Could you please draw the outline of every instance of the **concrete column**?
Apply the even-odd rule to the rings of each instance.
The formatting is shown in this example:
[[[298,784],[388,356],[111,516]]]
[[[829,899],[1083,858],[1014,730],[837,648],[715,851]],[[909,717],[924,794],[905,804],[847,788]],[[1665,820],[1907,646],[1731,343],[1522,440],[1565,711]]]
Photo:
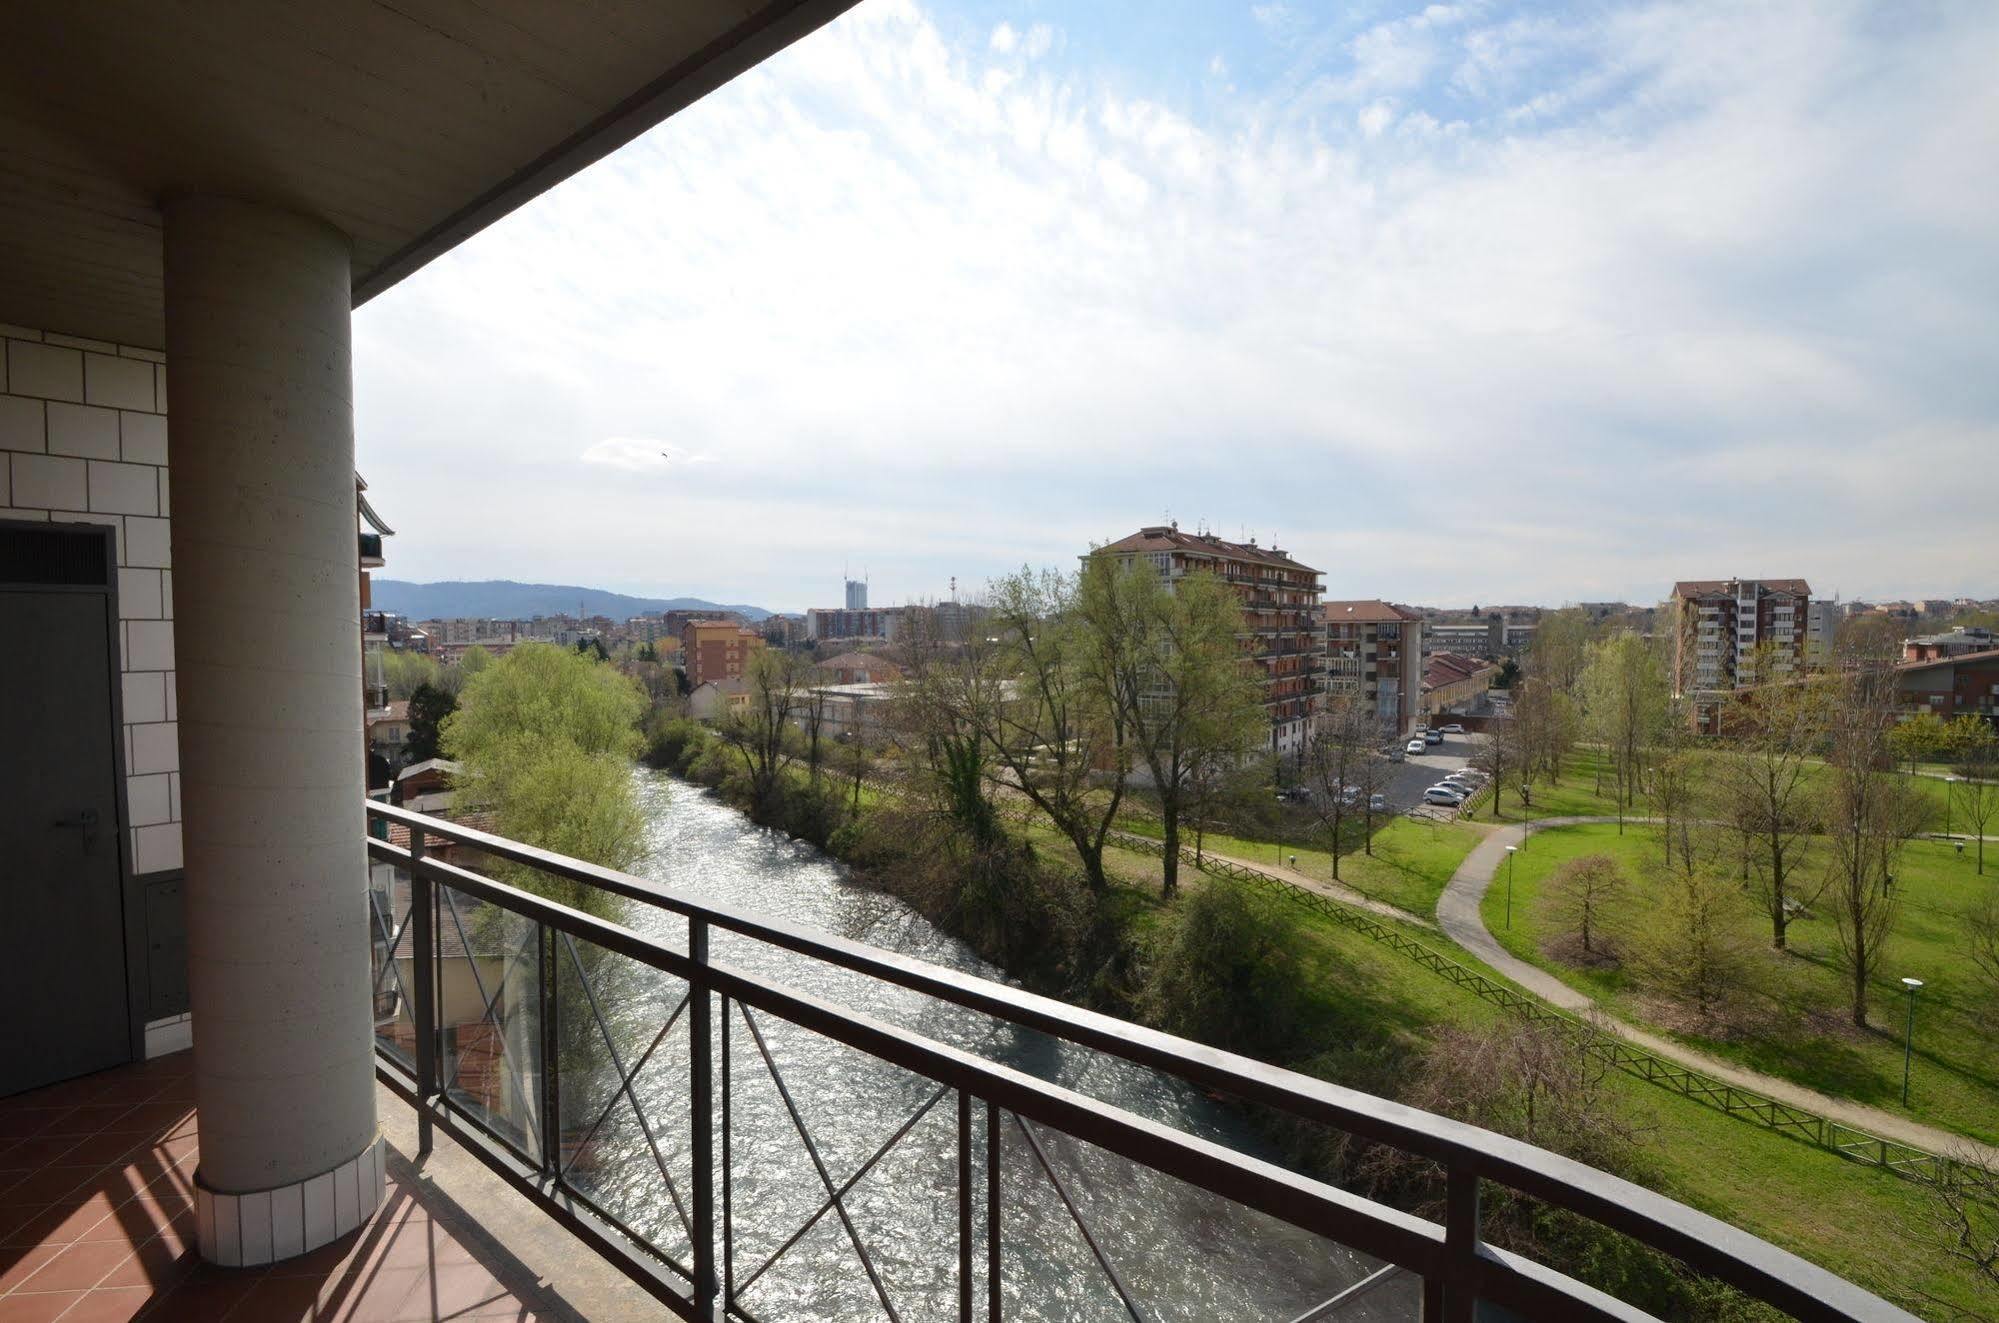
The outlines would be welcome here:
[[[226,1264],[266,1263],[315,1248],[360,1224],[380,1201],[381,1173],[374,1090],[366,872],[350,323],[350,258],[347,238],[319,221],[263,205],[193,196],[165,205],[165,283],[177,684],[190,985],[200,1146],[198,1206],[203,1257]]]

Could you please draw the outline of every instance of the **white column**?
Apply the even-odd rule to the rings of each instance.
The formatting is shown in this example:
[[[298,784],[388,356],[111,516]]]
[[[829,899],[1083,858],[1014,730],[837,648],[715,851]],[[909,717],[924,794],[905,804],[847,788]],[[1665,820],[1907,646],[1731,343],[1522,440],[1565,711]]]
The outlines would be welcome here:
[[[350,340],[350,259],[347,238],[319,221],[262,205],[194,196],[164,207],[169,444],[174,474],[172,537],[190,985],[199,1133],[198,1206],[203,1257],[232,1265],[275,1261],[316,1247],[359,1225],[380,1201],[381,1172],[373,1077]]]

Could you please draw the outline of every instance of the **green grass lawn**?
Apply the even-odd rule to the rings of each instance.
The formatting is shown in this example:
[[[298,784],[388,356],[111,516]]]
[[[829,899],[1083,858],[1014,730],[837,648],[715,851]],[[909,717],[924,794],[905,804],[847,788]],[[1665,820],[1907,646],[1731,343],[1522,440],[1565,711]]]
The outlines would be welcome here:
[[[1759,1128],[1632,1077],[1617,1074],[1614,1088],[1643,1127],[1640,1152],[1649,1186],[1782,1246],[1886,1296],[1905,1289],[1925,1292],[1966,1308],[1992,1304],[1977,1282],[1924,1234],[1929,1192],[1882,1170],[1861,1167],[1803,1142]],[[1330,1025],[1370,1024],[1410,1047],[1421,1047],[1441,1026],[1492,1024],[1503,1013],[1403,956],[1299,907],[1295,909],[1301,981],[1321,1020]]]
[[[1884,1109],[1900,1111],[1906,1000],[1902,976],[1924,979],[1917,1010],[1910,1115],[1990,1142],[1999,1140],[1999,1033],[1962,950],[1962,909],[1987,887],[1999,886],[1999,876],[1975,877],[1970,863],[1941,842],[1918,841],[1907,846],[1895,874],[1903,898],[1872,995],[1870,1030],[1856,1030],[1847,1022],[1848,984],[1839,967],[1836,930],[1823,902],[1789,928],[1789,954],[1769,949],[1769,920],[1746,896],[1737,920],[1751,946],[1751,966],[1740,1008],[1727,1031],[1696,1033],[1678,1025],[1677,1037],[1741,1065]],[[1482,906],[1486,924],[1506,948],[1595,997],[1621,1017],[1661,1027],[1663,1008],[1623,966],[1580,967],[1549,954],[1548,943],[1558,936],[1543,904],[1544,882],[1562,863],[1587,853],[1605,853],[1626,865],[1627,893],[1613,912],[1613,929],[1628,933],[1653,910],[1649,898],[1658,884],[1643,872],[1663,858],[1658,832],[1649,826],[1592,825],[1549,829],[1531,836],[1516,859],[1511,929],[1506,926],[1506,874],[1504,865]]]
[[[1339,881],[1376,900],[1391,904],[1427,920],[1433,918],[1437,899],[1462,861],[1483,836],[1481,829],[1461,823],[1400,816],[1382,819],[1373,836],[1372,855],[1356,848],[1340,856]],[[1332,879],[1332,856],[1325,848],[1208,832],[1202,839],[1202,847],[1255,864],[1293,866],[1312,877]],[[1127,830],[1157,838],[1160,830],[1156,821],[1137,818],[1124,826]],[[1182,840],[1191,849],[1196,838],[1188,832]]]

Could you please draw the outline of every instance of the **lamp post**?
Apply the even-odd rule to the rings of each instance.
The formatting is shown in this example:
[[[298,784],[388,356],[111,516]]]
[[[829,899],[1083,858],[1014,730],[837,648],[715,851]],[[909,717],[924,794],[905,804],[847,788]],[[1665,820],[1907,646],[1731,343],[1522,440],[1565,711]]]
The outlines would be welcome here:
[[[1520,848],[1516,845],[1506,846],[1508,869],[1505,920],[1505,927],[1510,931],[1513,890],[1514,860]]]
[[[1945,797],[1946,801],[1946,818],[1945,837],[1952,835],[1951,824],[1952,790],[1956,780],[1955,776],[1946,775],[1942,778],[1946,787]]]
[[[1905,1036],[1905,1063],[1902,1093],[1902,1105],[1907,1108],[1909,1100],[1910,1072],[1912,1055],[1913,1021],[1917,991],[1924,985],[1921,979],[1905,976],[1901,981],[1908,991],[1908,1009]]]

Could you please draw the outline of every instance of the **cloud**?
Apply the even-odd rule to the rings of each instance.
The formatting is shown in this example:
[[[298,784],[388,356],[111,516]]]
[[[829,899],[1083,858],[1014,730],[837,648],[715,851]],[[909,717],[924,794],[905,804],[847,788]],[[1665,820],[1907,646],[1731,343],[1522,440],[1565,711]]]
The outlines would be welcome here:
[[[1034,30],[964,28],[910,2],[862,6],[373,301],[356,319],[360,446],[373,497],[399,526],[397,575],[587,578],[616,567],[654,587],[797,608],[837,600],[841,559],[866,557],[882,600],[935,595],[1024,562],[1057,564],[1164,511],[1275,537],[1324,570],[1334,595],[1441,601],[1657,597],[1675,577],[1797,572],[1851,594],[1993,590],[1981,538],[1995,492],[1999,259],[1999,179],[1966,163],[1999,159],[1999,9],[1973,6],[1891,21],[1861,3],[1783,0],[1749,11],[1723,0],[1544,10],[1492,3],[1394,14],[1357,30],[1279,14],[1239,22],[1293,24],[1280,71],[1236,52],[1230,83],[1187,94],[1168,70],[1029,58]],[[650,452],[715,457],[692,483]]]

